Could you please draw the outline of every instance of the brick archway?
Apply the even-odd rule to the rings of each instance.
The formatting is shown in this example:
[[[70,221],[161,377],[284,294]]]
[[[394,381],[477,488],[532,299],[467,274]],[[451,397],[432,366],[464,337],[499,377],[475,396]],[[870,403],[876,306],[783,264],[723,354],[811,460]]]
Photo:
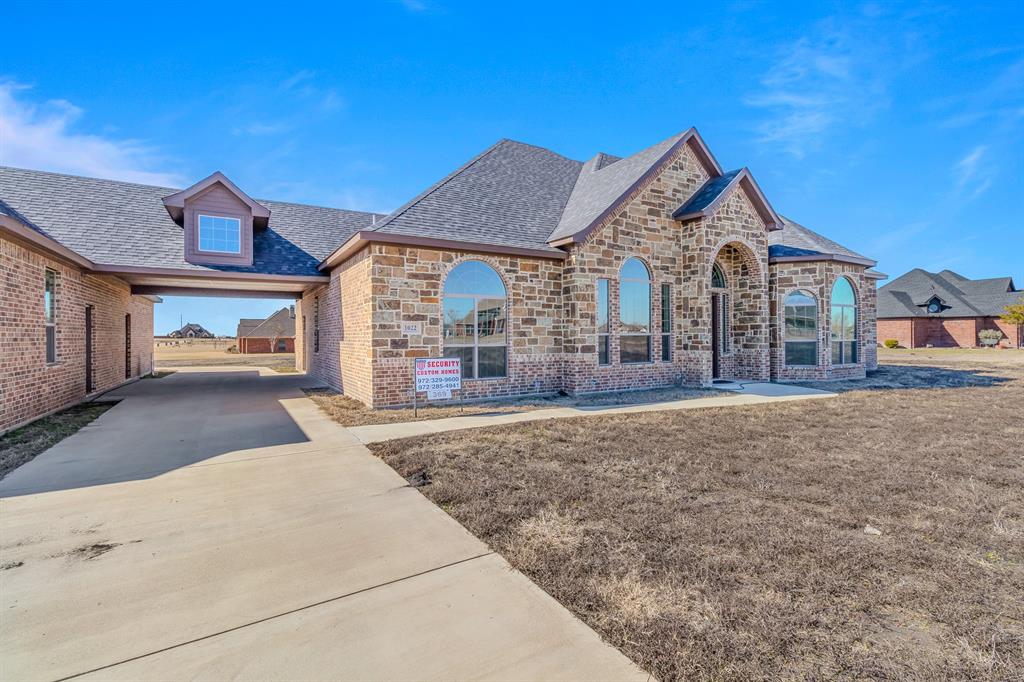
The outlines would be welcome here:
[[[768,293],[766,272],[754,248],[743,239],[732,239],[724,241],[716,247],[706,269],[705,277],[708,295],[708,318],[712,377],[726,379],[767,380],[770,375]],[[712,285],[712,273],[716,265],[725,278],[725,287]]]

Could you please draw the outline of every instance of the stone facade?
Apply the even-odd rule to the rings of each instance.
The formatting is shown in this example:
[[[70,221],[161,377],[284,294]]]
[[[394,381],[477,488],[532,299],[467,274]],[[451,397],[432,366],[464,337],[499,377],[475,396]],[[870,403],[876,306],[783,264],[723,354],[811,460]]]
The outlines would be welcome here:
[[[718,377],[753,380],[856,377],[875,366],[874,281],[864,277],[864,267],[831,262],[769,265],[766,226],[743,188],[736,185],[709,216],[683,224],[670,216],[709,177],[689,146],[684,147],[580,243],[569,247],[566,259],[491,254],[372,243],[333,271],[331,285],[307,292],[299,304],[298,363],[336,389],[375,408],[412,403],[414,358],[443,356],[443,287],[449,271],[466,260],[480,260],[493,268],[503,280],[507,295],[507,376],[493,379],[464,379],[461,400],[558,392],[580,393],[680,385],[708,385],[713,379],[712,296],[718,297],[728,315],[727,334],[719,340]],[[619,297],[620,268],[628,258],[640,258],[651,275],[651,360],[643,363],[620,362]],[[770,305],[785,289],[810,288],[820,300],[819,366],[798,371],[783,366],[781,350],[781,305]],[[848,276],[858,295],[859,364],[833,368],[828,343],[828,295],[837,276]],[[597,292],[600,279],[608,279],[610,332],[609,364],[598,364]],[[671,306],[670,355],[663,360],[662,285],[668,285]],[[313,351],[313,307],[319,299],[319,351]],[[717,263],[725,278],[725,288],[711,288],[712,267]]]
[[[775,263],[770,266],[769,295],[772,302],[770,319],[772,346],[771,375],[773,380],[821,380],[865,377],[865,371],[877,368],[877,353],[875,307],[876,289],[875,280],[864,276],[865,267],[833,261]],[[817,303],[817,366],[787,366],[785,362],[784,334],[785,328],[785,299],[798,289],[812,293]],[[852,284],[857,300],[857,363],[837,366],[832,364],[830,298],[833,286],[839,277],[844,277]]]
[[[150,299],[131,295],[129,286],[118,278],[83,273],[80,269],[9,240],[0,239],[0,269],[4,285],[0,293],[0,347],[4,348],[0,362],[0,432],[87,398],[85,320],[87,306],[93,306],[92,350],[92,394],[99,393],[151,372],[153,364],[153,304]],[[55,317],[56,362],[47,364],[44,322],[44,281],[47,268],[56,273]],[[130,352],[126,352],[126,336],[130,336]]]

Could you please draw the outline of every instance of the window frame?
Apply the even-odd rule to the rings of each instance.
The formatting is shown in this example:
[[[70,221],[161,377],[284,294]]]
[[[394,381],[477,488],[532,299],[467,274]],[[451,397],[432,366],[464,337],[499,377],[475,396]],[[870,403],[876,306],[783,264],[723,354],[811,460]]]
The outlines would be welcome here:
[[[57,319],[58,275],[57,271],[50,268],[44,268],[44,313],[43,317],[44,325],[44,359],[46,365],[54,365],[59,363],[57,348]]]
[[[605,366],[612,364],[611,347],[611,317],[610,294],[610,278],[598,278],[596,291],[597,299],[597,308],[595,324],[597,343],[597,351],[598,365]],[[604,332],[601,331],[601,321],[602,311],[604,318]]]
[[[243,229],[242,219],[236,216],[224,215],[215,215],[211,213],[206,213],[196,212],[196,221],[195,244],[197,252],[205,254],[212,254],[232,256],[239,256],[243,255],[243,239],[242,235]],[[233,221],[237,224],[237,239],[238,249],[235,251],[202,248],[203,218],[208,218],[212,220],[217,219]]]
[[[794,289],[788,293],[783,300],[782,329],[783,363],[786,368],[816,367],[821,364],[818,356],[819,350],[820,303],[818,297],[808,289]],[[788,304],[790,298],[796,295],[804,295],[813,301],[814,314],[812,318],[814,323],[813,328],[813,340],[799,339],[801,340],[789,340],[789,308],[807,308],[807,305],[797,306]],[[814,349],[812,354],[813,362],[808,364],[804,363],[795,364],[790,362],[788,350],[789,345],[804,345],[813,344]]]
[[[508,328],[510,307],[509,302],[508,286],[498,269],[485,261],[477,259],[468,259],[459,262],[452,267],[446,275],[441,291],[441,348],[443,357],[462,357],[448,354],[449,349],[472,349],[471,375],[467,375],[466,363],[462,361],[462,380],[467,381],[485,381],[506,380],[509,375],[509,339]],[[468,294],[464,293],[448,293],[447,288],[451,277],[460,267],[475,264],[485,267],[493,273],[502,287],[502,311],[501,318],[504,322],[501,332],[502,343],[480,343],[480,301],[485,300],[494,300],[499,298],[491,293]],[[468,300],[473,302],[472,344],[448,342],[445,336],[445,312],[449,299]],[[480,376],[480,348],[488,349],[503,348],[501,373],[497,375]]]
[[[661,362],[672,362],[672,332],[671,283],[662,283],[660,288],[661,292]]]
[[[630,364],[651,364],[653,360],[652,344],[653,334],[652,324],[653,320],[653,284],[651,270],[643,260],[636,256],[632,256],[624,260],[619,269],[619,317],[618,321],[619,343],[619,364],[625,365]],[[623,291],[625,283],[642,283],[647,285],[647,302],[646,333],[631,333],[623,332]],[[623,360],[623,338],[646,338],[646,357],[642,360]],[[646,274],[646,280],[634,277],[626,277],[622,274],[631,261],[635,261],[643,267]]]
[[[848,277],[840,276],[835,280],[830,291],[829,303],[830,350],[831,361],[833,366],[853,366],[859,364],[859,315],[857,290]],[[835,291],[840,281],[845,281],[853,296],[853,304],[835,303]],[[852,311],[853,317],[853,337],[849,339],[845,337],[846,323],[846,314]],[[838,335],[834,321],[836,308],[842,312]],[[852,361],[845,356],[846,344],[851,344],[853,357]]]

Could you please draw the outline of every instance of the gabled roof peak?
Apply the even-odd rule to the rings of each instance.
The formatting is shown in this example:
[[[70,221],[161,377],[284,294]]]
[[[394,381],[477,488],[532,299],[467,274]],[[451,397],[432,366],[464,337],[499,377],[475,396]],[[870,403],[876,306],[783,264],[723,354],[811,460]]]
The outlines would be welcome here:
[[[734,186],[740,186],[747,194],[754,208],[765,223],[766,229],[771,230],[782,229],[782,221],[765,197],[747,167],[743,167],[726,173],[717,177],[712,177],[672,214],[673,218],[685,222],[709,216],[715,211]]]
[[[180,225],[184,222],[184,207],[187,200],[200,194],[216,184],[221,185],[249,207],[253,216],[254,227],[263,228],[269,223],[270,210],[250,197],[220,171],[214,171],[212,174],[187,188],[162,198],[164,206],[173,220]]]

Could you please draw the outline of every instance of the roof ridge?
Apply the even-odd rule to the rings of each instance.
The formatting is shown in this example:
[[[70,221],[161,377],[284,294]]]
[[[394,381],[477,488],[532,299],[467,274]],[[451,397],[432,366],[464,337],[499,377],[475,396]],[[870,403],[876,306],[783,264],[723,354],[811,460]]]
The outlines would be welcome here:
[[[554,155],[569,161],[573,161],[579,163],[584,163],[578,160],[566,156],[549,148],[534,144],[506,137],[499,140],[499,143],[503,142],[507,142],[543,151]]]

